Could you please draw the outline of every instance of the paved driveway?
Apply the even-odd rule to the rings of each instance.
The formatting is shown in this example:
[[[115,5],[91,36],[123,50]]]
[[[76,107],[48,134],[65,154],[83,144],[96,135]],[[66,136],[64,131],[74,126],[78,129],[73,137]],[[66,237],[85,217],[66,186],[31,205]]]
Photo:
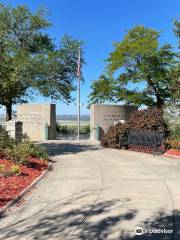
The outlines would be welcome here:
[[[78,240],[138,240],[136,239],[161,240],[180,239],[180,161],[161,157],[154,157],[149,154],[133,152],[124,150],[120,151],[112,149],[104,149],[99,146],[94,146],[85,140],[80,143],[73,141],[50,141],[46,144],[41,144],[47,146],[54,161],[54,170],[49,173],[25,199],[26,200],[17,207],[13,207],[9,213],[5,217],[0,220],[0,240],[7,240],[11,239],[24,240],[48,240],[59,239],[65,240],[69,239]],[[146,233],[142,235],[136,235],[135,230],[138,226],[149,231],[155,230],[162,233]]]

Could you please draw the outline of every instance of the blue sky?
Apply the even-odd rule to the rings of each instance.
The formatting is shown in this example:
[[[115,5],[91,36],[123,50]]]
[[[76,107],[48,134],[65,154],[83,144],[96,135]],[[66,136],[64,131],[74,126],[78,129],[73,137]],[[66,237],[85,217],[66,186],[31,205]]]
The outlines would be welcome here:
[[[180,0],[97,0],[42,0],[44,1],[36,0],[11,0],[1,1],[0,2],[5,4],[9,4],[13,6],[20,5],[27,5],[33,12],[40,7],[44,7],[48,9],[51,15],[48,18],[54,26],[47,31],[58,43],[65,33],[75,38],[83,40],[85,43],[85,58],[87,63],[82,70],[85,78],[85,82],[81,89],[81,102],[84,104],[81,110],[82,114],[88,114],[89,112],[86,107],[87,101],[87,97],[90,92],[90,87],[92,80],[96,80],[103,71],[106,64],[102,61],[106,59],[110,51],[112,51],[112,42],[121,41],[126,31],[138,24],[153,28],[162,32],[161,41],[163,43],[169,42],[176,46],[176,39],[172,30],[173,24],[173,19],[180,17]],[[68,106],[61,102],[57,102],[57,114],[76,114],[76,108],[74,103]],[[50,102],[49,100],[41,97],[37,97],[34,102]]]

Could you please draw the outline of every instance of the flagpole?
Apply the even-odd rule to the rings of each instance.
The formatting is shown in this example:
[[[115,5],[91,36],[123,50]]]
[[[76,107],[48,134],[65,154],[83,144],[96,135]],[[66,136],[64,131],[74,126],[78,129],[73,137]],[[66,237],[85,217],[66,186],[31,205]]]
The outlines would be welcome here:
[[[78,140],[80,140],[80,79],[78,76]]]
[[[77,74],[78,81],[77,94],[78,92],[77,96],[78,94],[77,104],[77,106],[78,110],[77,108],[78,118],[78,140],[80,140],[80,62],[81,58],[80,60],[81,55],[81,51],[80,47],[78,48],[79,50],[78,67]]]

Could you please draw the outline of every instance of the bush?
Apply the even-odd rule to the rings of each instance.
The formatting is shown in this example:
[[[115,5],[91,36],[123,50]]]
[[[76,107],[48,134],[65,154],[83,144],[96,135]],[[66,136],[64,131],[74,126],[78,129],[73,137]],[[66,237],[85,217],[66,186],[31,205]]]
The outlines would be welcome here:
[[[106,134],[104,134],[103,138],[102,136],[101,142],[102,146],[107,147],[114,148],[118,148],[119,138],[119,137],[124,140],[125,138],[126,140],[127,136],[128,125],[126,124],[119,123],[114,126],[111,126],[108,130]]]
[[[48,154],[42,149],[41,149],[37,146],[31,143],[28,138],[24,138],[24,141],[22,142],[18,142],[11,138],[8,134],[6,130],[1,126],[0,127],[0,157],[3,158],[7,158],[17,164],[28,164],[29,160],[29,157],[34,157],[43,160],[48,160]]]
[[[68,134],[69,133],[68,130],[67,126],[65,125],[56,124],[56,131],[59,133],[64,134]]]
[[[48,156],[47,152],[43,149],[42,149],[39,147],[31,143],[26,142],[27,148],[27,149],[29,156],[43,160],[47,161],[48,160]]]
[[[18,165],[13,165],[12,167],[11,165],[10,171],[12,175],[19,174],[20,173],[20,169]]]
[[[131,116],[129,122],[128,120],[128,125],[129,129],[133,129],[143,131],[154,132],[158,132],[163,133],[163,134],[166,138],[169,134],[169,133],[168,127],[163,117],[163,113],[161,110],[157,109],[150,109],[146,110],[138,110],[134,112]]]
[[[180,125],[178,126],[177,126],[173,128],[172,127],[170,133],[170,137],[173,141],[174,140],[180,141]]]
[[[26,147],[21,145],[22,144],[14,144],[12,148],[8,148],[5,150],[6,156],[8,159],[12,161],[16,164],[22,164],[27,165],[29,161],[28,156],[29,158],[29,153]]]
[[[126,140],[127,138],[127,133],[129,129],[133,129],[141,131],[156,132],[164,133],[163,134],[166,139],[169,135],[169,132],[168,127],[164,119],[163,118],[163,114],[161,110],[155,109],[149,109],[147,110],[138,110],[134,112],[131,116],[129,120],[126,124],[119,123],[114,126],[112,126],[108,129],[107,133],[103,136],[101,140],[101,144],[105,147],[116,148],[118,147],[119,140],[119,136],[121,140]]]
[[[0,125],[0,148],[3,149],[8,148],[6,147],[11,147],[15,142],[16,141],[9,136],[7,131]]]
[[[5,151],[6,157],[12,161],[17,164],[22,164],[27,165],[29,162],[29,157],[34,157],[43,160],[48,160],[48,155],[45,151],[41,149],[37,146],[27,141],[21,143],[15,144],[10,148],[5,149]]]
[[[78,130],[78,129],[76,125],[64,125],[56,124],[56,128],[57,132],[64,135],[69,134],[73,135],[77,134]],[[90,132],[90,125],[88,124],[89,125],[84,125],[80,126],[80,134],[89,134]]]
[[[164,116],[166,123],[167,123],[170,130],[170,138],[173,140],[179,140],[180,142],[180,107],[174,104],[170,104],[172,105],[167,106],[164,111]]]
[[[166,142],[167,148],[170,148],[180,150],[180,141],[174,140],[167,140]]]
[[[90,124],[86,125],[82,125],[80,128],[80,134],[89,134],[90,132]]]
[[[4,172],[5,168],[5,164],[0,164],[0,174]]]

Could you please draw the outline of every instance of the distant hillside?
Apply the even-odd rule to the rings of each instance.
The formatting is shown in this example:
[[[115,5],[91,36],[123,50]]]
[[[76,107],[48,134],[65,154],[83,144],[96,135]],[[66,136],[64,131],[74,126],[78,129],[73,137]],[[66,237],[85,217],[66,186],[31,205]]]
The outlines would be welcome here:
[[[64,121],[62,120],[67,121],[76,121],[77,119],[77,115],[57,115],[56,118],[56,120],[61,120]],[[90,116],[88,115],[81,115],[80,119],[82,120],[80,121],[90,121]]]
[[[56,115],[56,120],[59,121],[77,121],[77,115]],[[80,120],[83,121],[90,121],[90,116],[88,115],[81,115],[81,116]],[[5,121],[5,117],[2,113],[0,116],[0,121]]]

